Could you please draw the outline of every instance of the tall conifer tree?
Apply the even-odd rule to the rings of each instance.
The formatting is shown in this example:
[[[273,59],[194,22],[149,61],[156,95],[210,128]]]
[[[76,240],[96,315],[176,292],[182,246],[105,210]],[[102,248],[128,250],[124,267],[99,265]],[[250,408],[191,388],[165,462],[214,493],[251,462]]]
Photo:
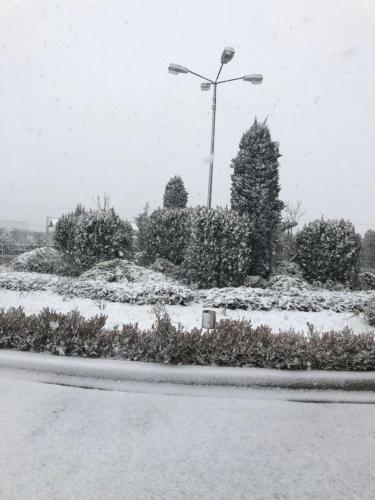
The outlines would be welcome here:
[[[180,208],[185,208],[187,203],[188,198],[188,194],[185,188],[182,178],[179,176],[175,176],[170,179],[167,184],[165,189],[163,203],[164,208],[169,208],[173,209]]]
[[[255,119],[253,124],[249,130],[245,132],[240,142],[239,151],[236,158],[232,160],[231,168],[233,168],[231,194],[231,208],[242,214],[248,214],[254,226],[254,237],[251,243],[253,255],[250,273],[266,275],[271,271],[278,239],[283,203],[279,199],[280,188],[279,183],[279,147],[277,142],[272,141],[269,129],[265,121],[261,124]]]

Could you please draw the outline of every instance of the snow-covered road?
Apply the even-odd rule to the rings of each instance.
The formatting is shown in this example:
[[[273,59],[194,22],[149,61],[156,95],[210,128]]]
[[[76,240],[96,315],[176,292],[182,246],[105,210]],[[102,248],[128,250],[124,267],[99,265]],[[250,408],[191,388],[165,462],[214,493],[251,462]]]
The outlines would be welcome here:
[[[102,390],[95,388],[97,381],[85,382],[85,387],[69,387],[69,377],[61,378],[58,383],[40,383],[37,373],[0,372],[0,500],[59,500],[216,499],[318,499],[375,499],[375,471],[373,465],[375,453],[375,395],[366,393],[256,390],[233,388],[172,386],[167,384],[147,384],[124,382]]]

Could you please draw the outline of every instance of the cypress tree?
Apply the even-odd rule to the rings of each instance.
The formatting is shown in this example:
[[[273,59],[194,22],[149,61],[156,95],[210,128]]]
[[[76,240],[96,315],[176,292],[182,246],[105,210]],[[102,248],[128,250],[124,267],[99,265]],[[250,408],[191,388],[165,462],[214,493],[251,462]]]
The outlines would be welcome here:
[[[236,158],[232,160],[231,168],[233,168],[231,194],[231,207],[242,215],[248,215],[253,223],[254,231],[252,242],[252,264],[248,273],[267,275],[271,271],[278,241],[283,203],[279,199],[280,188],[279,183],[279,146],[277,142],[272,141],[269,129],[265,121],[261,124],[255,119],[253,124],[249,130],[245,132],[240,142],[238,154]]]
[[[168,182],[165,188],[163,203],[164,208],[170,209],[181,208],[185,208],[187,203],[188,198],[188,194],[185,188],[182,178],[179,176],[173,176]]]

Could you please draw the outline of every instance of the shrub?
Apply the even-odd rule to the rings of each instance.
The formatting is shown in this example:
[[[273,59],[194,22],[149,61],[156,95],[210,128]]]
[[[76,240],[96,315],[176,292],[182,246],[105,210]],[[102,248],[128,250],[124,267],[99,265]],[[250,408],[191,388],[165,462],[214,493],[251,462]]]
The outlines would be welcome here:
[[[364,334],[356,335],[348,329],[319,333],[311,328],[307,337],[292,331],[275,333],[267,326],[252,327],[250,321],[221,320],[215,329],[205,332],[197,328],[187,332],[182,325],[174,326],[168,314],[159,308],[156,312],[156,321],[150,329],[140,330],[137,325],[124,325],[121,329],[105,330],[106,317],[102,315],[86,320],[76,311],[63,315],[47,309],[36,315],[26,316],[22,308],[18,309],[0,310],[0,348],[41,351],[48,351],[54,354],[70,356],[74,355],[94,357],[119,357],[131,360],[178,364],[214,365],[239,367],[246,366],[295,370],[300,369],[344,370],[375,370],[375,334]]]
[[[375,300],[374,300],[365,308],[364,312],[364,316],[370,325],[371,326],[375,326]]]
[[[356,233],[352,223],[342,220],[326,220],[321,219],[310,223],[303,228],[296,236],[296,261],[301,267],[305,278],[309,281],[319,281],[324,283],[330,280],[334,282],[346,283],[351,286],[355,286],[358,280],[360,249],[360,237]]]
[[[81,274],[80,278],[86,280],[102,280],[109,283],[114,282],[135,282],[131,272],[131,264],[127,261],[119,259],[113,259],[113,260],[101,262],[95,265],[90,269]]]
[[[64,252],[70,270],[70,274],[77,275],[83,271],[88,269],[98,262],[120,257],[130,258],[133,253],[133,231],[131,226],[128,222],[124,221],[115,213],[114,209],[91,211],[87,212],[77,207],[76,213],[68,214],[61,217],[57,224],[54,239],[56,247]]]
[[[54,245],[56,249],[68,254],[74,251],[74,247],[75,229],[77,217],[74,213],[69,213],[61,216],[57,222],[55,227],[55,231],[53,237],[54,241]]]
[[[152,263],[158,258],[162,258],[168,260],[176,265],[181,264],[184,259],[186,249],[190,234],[190,219],[191,209],[157,209],[145,220],[143,220],[143,248],[147,262]]]
[[[164,274],[164,275],[173,279],[177,281],[186,281],[186,272],[182,266],[178,266],[174,264],[166,259],[161,258],[157,258],[154,263],[150,265],[150,269],[156,272]]]
[[[45,247],[33,250],[20,255],[13,260],[10,267],[16,271],[20,271],[53,274],[64,274],[67,270],[67,264],[62,253],[55,249],[50,247]]]
[[[375,290],[375,272],[367,271],[366,271],[359,274],[359,283],[360,289],[365,290]]]
[[[242,284],[247,274],[251,261],[250,239],[252,232],[252,227],[247,216],[240,216],[236,211],[225,209],[209,209],[201,207],[192,212],[191,236],[186,253],[185,265],[189,281],[203,288],[231,286],[237,286]]]

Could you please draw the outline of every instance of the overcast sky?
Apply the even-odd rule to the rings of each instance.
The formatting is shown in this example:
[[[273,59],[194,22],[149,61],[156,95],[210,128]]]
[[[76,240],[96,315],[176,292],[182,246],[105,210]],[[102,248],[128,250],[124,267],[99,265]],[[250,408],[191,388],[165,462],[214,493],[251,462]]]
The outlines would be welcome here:
[[[241,81],[219,86],[213,193],[213,205],[227,205],[230,199],[230,162],[237,152],[240,138],[256,116],[261,120],[267,117],[273,139],[280,142],[280,166],[281,198],[288,201],[302,200],[306,221],[322,216],[352,219],[360,233],[375,225],[375,0],[148,0],[29,0],[9,1],[0,2],[0,219],[28,220],[33,228],[44,229],[46,216],[57,216],[75,206],[78,201],[90,207],[95,196],[106,191],[122,217],[133,218],[148,201],[152,209],[161,204],[164,186],[172,175],[181,175],[190,194],[189,205],[206,204],[211,118],[211,92],[201,92],[199,79],[191,75],[171,76],[166,69],[171,61],[213,78],[217,75],[222,48],[232,46],[237,50],[233,60],[223,68],[222,77],[230,78],[249,73],[264,73],[264,84],[258,87]]]

